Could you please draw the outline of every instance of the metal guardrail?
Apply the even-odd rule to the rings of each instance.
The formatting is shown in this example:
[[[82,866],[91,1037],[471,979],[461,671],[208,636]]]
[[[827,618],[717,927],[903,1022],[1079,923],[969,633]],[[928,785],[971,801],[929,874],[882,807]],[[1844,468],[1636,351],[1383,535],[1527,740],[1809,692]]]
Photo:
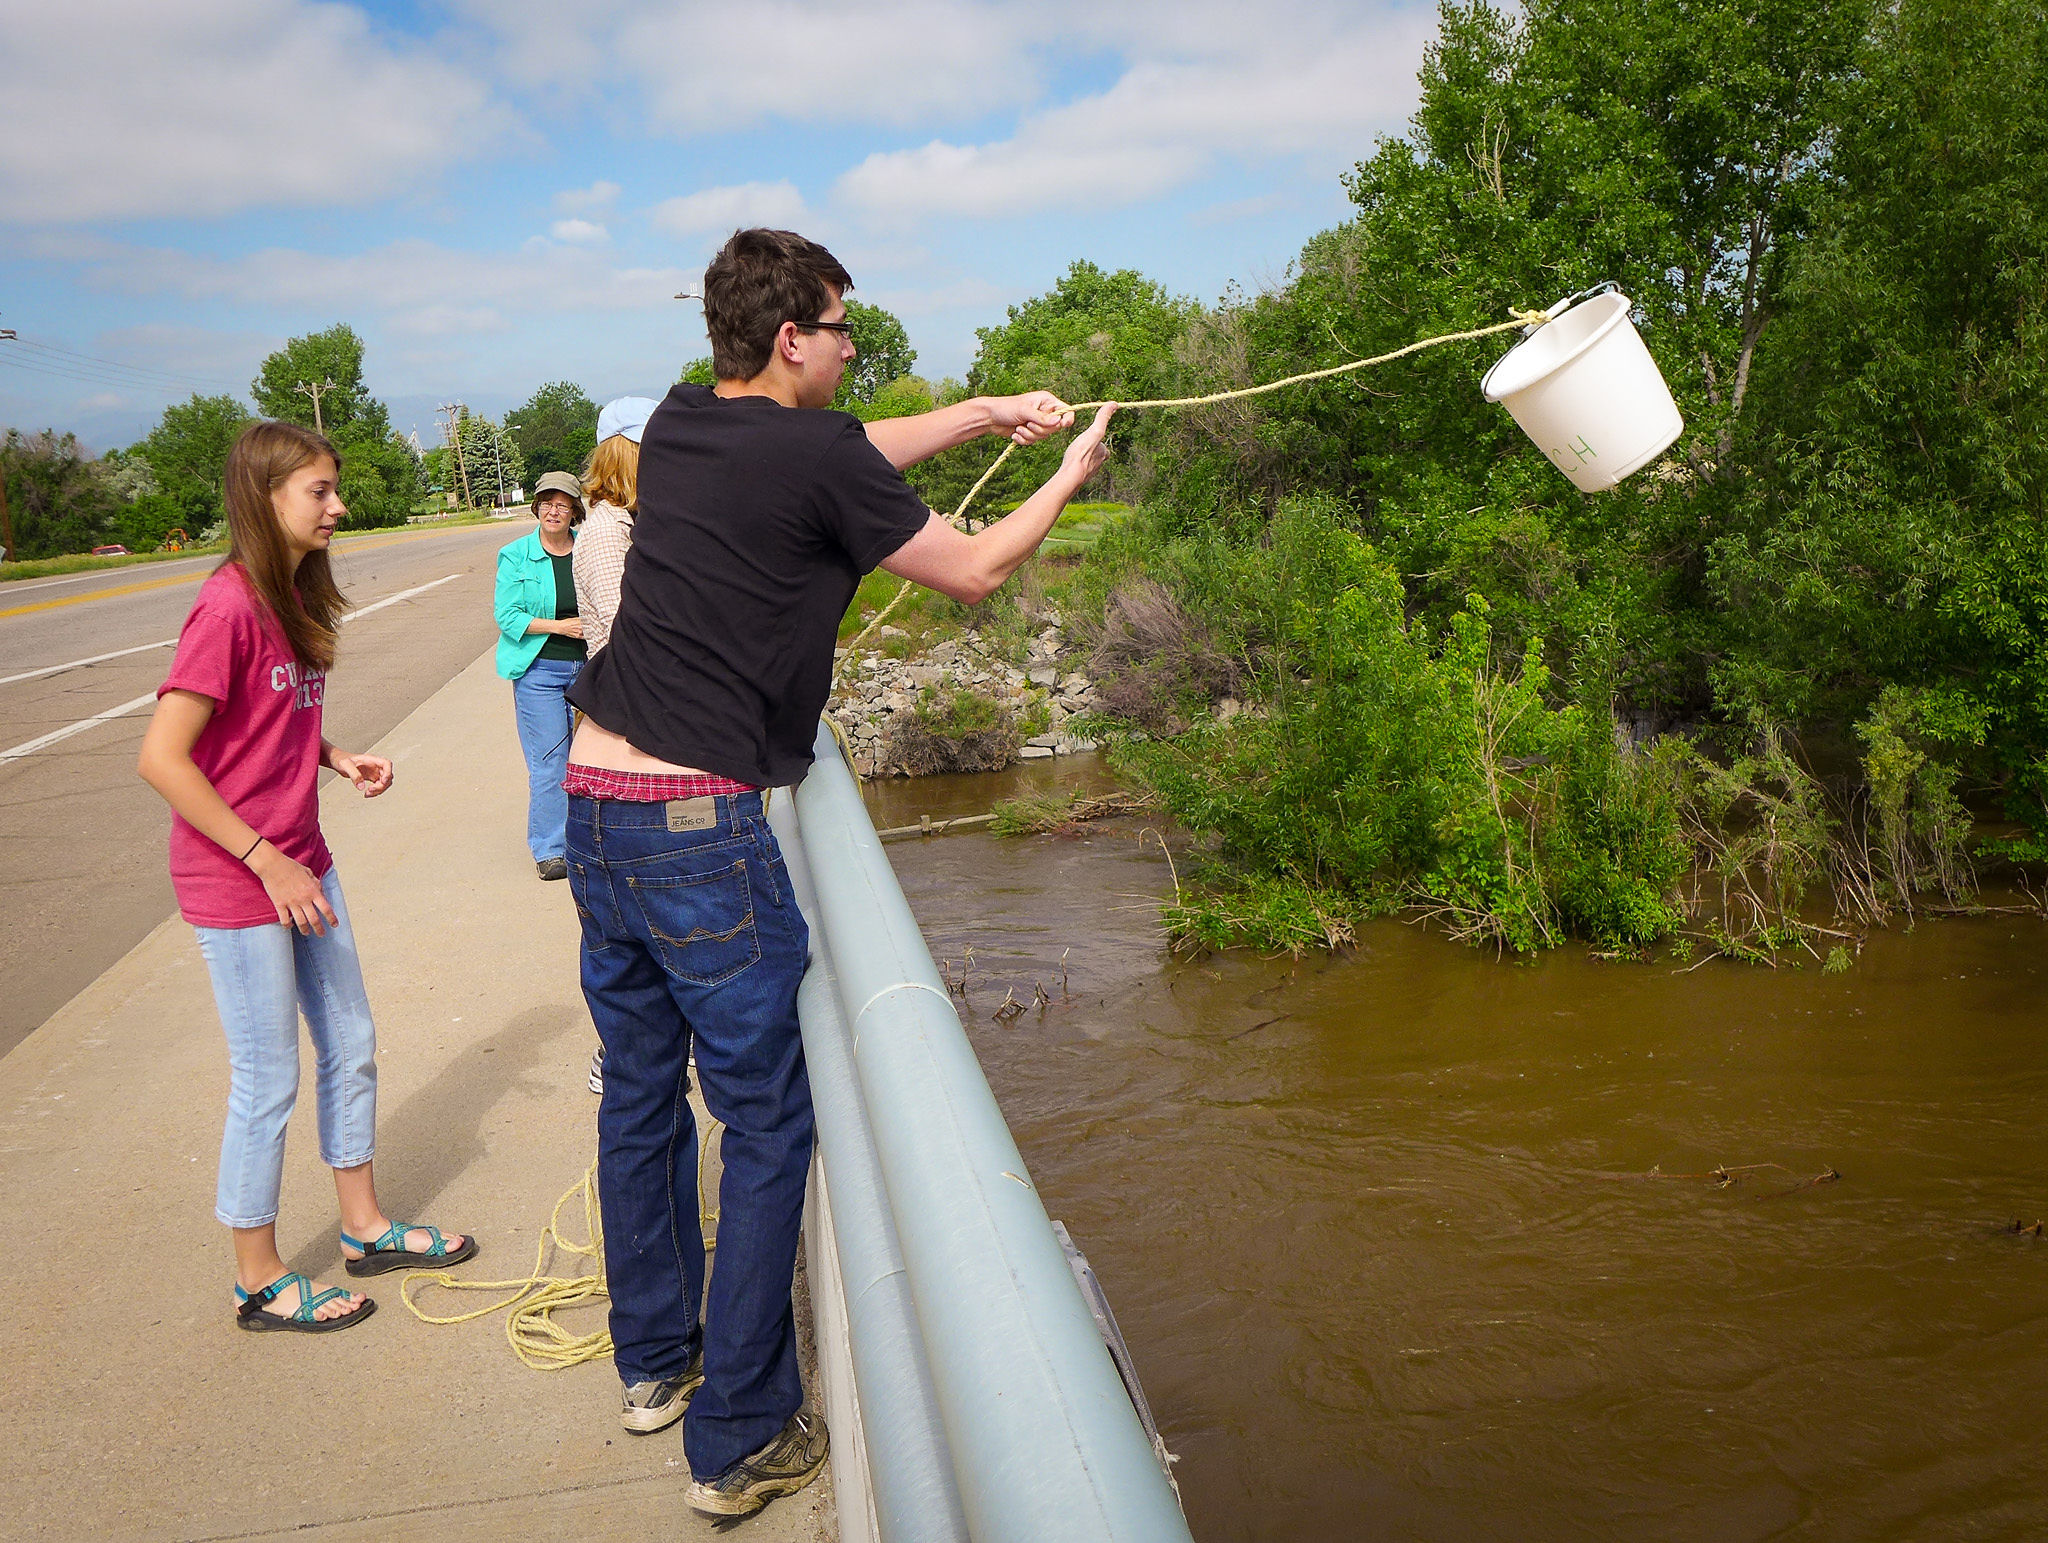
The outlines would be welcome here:
[[[813,962],[798,998],[824,1165],[875,1519],[885,1540],[972,1538],[978,1543],[1041,1543],[1047,1539],[1190,1542],[1186,1522],[974,1054],[836,745],[821,726],[814,767],[791,799],[774,799],[770,814],[812,931]]]

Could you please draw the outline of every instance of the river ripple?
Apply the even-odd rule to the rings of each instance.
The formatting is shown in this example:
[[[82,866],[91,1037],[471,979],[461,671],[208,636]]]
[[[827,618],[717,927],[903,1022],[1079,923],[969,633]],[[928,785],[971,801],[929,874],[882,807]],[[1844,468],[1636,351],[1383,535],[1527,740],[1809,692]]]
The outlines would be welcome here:
[[[2032,917],[1945,921],[1878,937],[1849,974],[1602,964],[1567,949],[1530,964],[1501,963],[1394,919],[1367,926],[1354,953],[1293,963],[1237,954],[1180,964],[1160,951],[1153,906],[1171,882],[1157,845],[1127,823],[1071,838],[948,837],[889,849],[936,956],[977,965],[965,1015],[973,1041],[1052,1214],[1065,1220],[1103,1278],[1171,1448],[1197,1539],[1954,1539],[2048,1537],[2048,1242],[2007,1230],[2048,1213],[2043,1129],[2048,928]],[[1099,773],[1038,766],[1004,779],[931,779],[870,789],[877,824],[977,811],[1021,784]],[[1040,982],[1056,1000],[1004,1026],[990,1016],[1010,989],[1027,1002]],[[1725,1187],[1695,1174],[1762,1163]]]

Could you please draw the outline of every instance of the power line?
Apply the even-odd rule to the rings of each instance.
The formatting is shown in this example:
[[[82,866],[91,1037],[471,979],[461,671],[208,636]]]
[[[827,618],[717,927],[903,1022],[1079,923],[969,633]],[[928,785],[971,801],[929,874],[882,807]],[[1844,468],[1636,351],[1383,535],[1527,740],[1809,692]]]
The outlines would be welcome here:
[[[138,392],[167,393],[189,390],[205,394],[217,388],[210,384],[189,378],[160,379],[124,374],[94,366],[73,365],[69,361],[20,352],[18,342],[5,349],[0,349],[0,364],[54,378],[89,384],[120,388]]]
[[[469,487],[459,429],[460,423],[469,414],[466,405],[458,401],[439,405],[437,412],[449,415],[446,430],[449,444],[454,453],[460,498],[460,506],[465,509],[473,507]]]
[[[173,383],[228,386],[234,384],[220,378],[199,376],[147,366],[104,359],[32,339],[17,339],[22,348],[53,357],[55,362],[161,379]]]

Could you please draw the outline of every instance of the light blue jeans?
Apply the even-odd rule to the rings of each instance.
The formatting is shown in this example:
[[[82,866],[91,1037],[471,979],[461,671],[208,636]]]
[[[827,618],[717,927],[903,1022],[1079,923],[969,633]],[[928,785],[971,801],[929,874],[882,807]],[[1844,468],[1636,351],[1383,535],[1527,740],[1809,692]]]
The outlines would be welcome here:
[[[330,869],[321,886],[339,922],[321,935],[302,936],[294,928],[273,924],[239,928],[196,928],[229,1048],[230,1088],[217,1188],[216,1217],[232,1229],[268,1225],[277,1216],[288,1118],[294,1108],[299,1080],[298,1022],[303,1010],[316,1053],[318,1117],[322,1159],[330,1168],[354,1168],[373,1158],[376,1096],[375,1031],[337,871]]]
[[[529,775],[529,850],[535,862],[564,857],[567,796],[561,787],[567,768],[573,711],[565,698],[583,666],[583,661],[538,658],[512,682],[518,732]]]

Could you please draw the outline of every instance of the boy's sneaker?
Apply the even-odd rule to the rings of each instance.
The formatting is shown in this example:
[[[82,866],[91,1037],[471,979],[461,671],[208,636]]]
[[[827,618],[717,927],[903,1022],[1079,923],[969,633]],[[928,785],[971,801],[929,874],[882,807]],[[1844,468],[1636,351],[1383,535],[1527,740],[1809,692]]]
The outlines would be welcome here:
[[[605,1053],[601,1045],[591,1058],[588,1079],[589,1090],[594,1094],[601,1095],[603,1091],[603,1068]]]
[[[631,1384],[624,1389],[621,1421],[626,1431],[642,1434],[658,1431],[672,1424],[684,1414],[692,1393],[703,1382],[703,1363],[701,1350],[691,1358],[684,1372],[673,1378]]]
[[[692,1482],[685,1499],[693,1510],[713,1516],[744,1516],[760,1510],[771,1498],[796,1492],[810,1483],[821,1469],[827,1457],[828,1439],[824,1426],[815,1416],[795,1414],[773,1441],[714,1480]]]

